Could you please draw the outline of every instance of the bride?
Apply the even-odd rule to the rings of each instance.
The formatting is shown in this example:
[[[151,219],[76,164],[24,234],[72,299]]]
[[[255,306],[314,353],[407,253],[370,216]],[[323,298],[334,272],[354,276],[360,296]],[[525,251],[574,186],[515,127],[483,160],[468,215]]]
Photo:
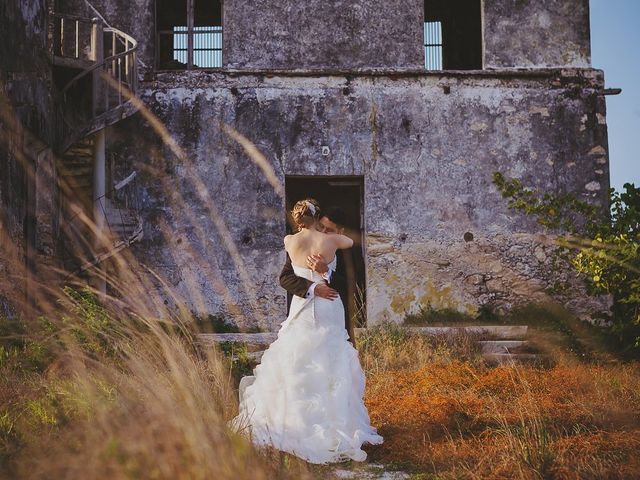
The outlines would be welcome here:
[[[249,435],[255,445],[268,445],[295,455],[311,463],[330,463],[348,460],[365,461],[367,454],[361,447],[363,443],[380,444],[384,440],[371,425],[363,399],[365,387],[365,377],[358,358],[358,353],[349,341],[344,320],[344,311],[341,299],[330,300],[315,296],[305,299],[294,295],[288,318],[282,323],[276,339],[264,353],[261,362],[254,370],[254,377],[245,377],[241,383],[239,414],[230,422],[233,430]],[[335,254],[337,249],[348,249],[354,242],[345,235],[320,233],[317,229],[320,212],[318,203],[313,198],[297,202],[292,211],[292,217],[299,231],[293,235],[287,235],[284,240],[285,249],[290,255],[295,274],[315,282],[324,281],[321,275],[303,266],[308,256],[317,252],[327,259],[333,258],[328,267],[335,270]]]

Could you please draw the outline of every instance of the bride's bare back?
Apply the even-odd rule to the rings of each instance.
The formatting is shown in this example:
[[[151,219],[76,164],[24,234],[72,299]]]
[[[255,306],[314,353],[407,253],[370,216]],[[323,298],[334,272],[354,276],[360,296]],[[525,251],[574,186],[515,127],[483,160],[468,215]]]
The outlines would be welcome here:
[[[301,231],[293,235],[287,235],[284,240],[285,248],[291,258],[292,264],[304,267],[307,263],[307,257],[314,254],[320,254],[328,264],[334,259],[336,250],[351,248],[353,245],[353,240],[345,235],[337,234],[328,234],[322,233],[314,229],[304,228]]]

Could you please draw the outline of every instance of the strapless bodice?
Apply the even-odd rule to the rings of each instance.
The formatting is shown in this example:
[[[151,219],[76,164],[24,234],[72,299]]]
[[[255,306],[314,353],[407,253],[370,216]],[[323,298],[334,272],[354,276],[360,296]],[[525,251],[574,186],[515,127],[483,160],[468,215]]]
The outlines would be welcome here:
[[[314,282],[324,280],[321,274],[314,271],[307,267],[303,267],[298,265],[292,264],[293,269],[295,274],[300,277],[307,279]],[[337,258],[335,255],[334,258],[328,265],[328,269],[335,271],[336,266],[337,262]]]

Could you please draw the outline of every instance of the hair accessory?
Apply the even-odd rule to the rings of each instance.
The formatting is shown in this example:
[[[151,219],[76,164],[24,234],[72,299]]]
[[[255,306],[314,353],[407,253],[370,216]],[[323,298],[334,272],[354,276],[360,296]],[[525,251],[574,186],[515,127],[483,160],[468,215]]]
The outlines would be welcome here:
[[[308,201],[305,201],[306,205],[309,211],[311,212],[312,216],[315,216],[316,214],[316,210],[315,205]]]

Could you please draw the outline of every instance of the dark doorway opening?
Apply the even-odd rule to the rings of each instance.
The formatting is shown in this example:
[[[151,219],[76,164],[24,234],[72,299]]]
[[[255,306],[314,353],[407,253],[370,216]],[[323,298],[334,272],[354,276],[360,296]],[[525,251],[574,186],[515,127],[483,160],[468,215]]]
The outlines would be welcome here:
[[[343,301],[347,308],[347,313],[351,319],[351,324],[355,327],[366,327],[366,294],[365,290],[366,282],[363,244],[364,240],[364,180],[362,176],[286,176],[285,181],[287,217],[287,234],[294,233],[289,213],[296,202],[305,198],[313,198],[318,201],[322,209],[326,211],[331,207],[339,207],[343,210],[345,217],[345,233],[355,241],[352,249],[343,252],[341,260],[339,255],[338,273],[345,278],[347,285],[346,297]]]

